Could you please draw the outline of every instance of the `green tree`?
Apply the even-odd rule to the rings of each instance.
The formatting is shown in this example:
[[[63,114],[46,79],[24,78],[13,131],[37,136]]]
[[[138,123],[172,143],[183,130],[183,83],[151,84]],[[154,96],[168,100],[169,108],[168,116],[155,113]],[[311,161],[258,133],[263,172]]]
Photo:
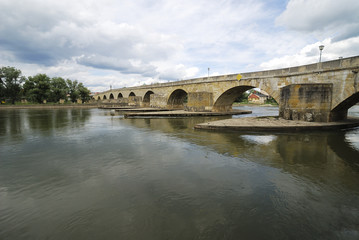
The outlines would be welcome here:
[[[36,76],[32,77],[28,77],[28,79],[25,83],[23,87],[24,87],[24,91],[25,95],[28,100],[33,102],[42,103],[49,98],[50,94],[50,78],[45,74],[37,74]]]
[[[91,94],[90,90],[85,87],[84,86],[82,83],[79,83],[77,87],[79,94],[80,98],[82,101],[82,103],[88,102],[91,99],[90,92]]]
[[[278,105],[278,104],[274,98],[270,97],[265,101],[265,104]]]
[[[59,77],[55,77],[51,79],[50,84],[50,90],[49,101],[54,102],[59,102],[60,99],[64,99],[64,101],[67,97],[67,94],[69,90],[65,80],[63,78]]]
[[[11,103],[15,105],[15,101],[20,99],[21,97],[21,86],[22,82],[24,82],[26,78],[23,76],[21,76],[21,70],[19,70],[13,67],[4,67],[0,68],[0,98],[5,99],[10,99]]]
[[[248,96],[253,92],[252,88],[251,90],[248,90],[244,92],[238,97],[236,98],[235,102],[247,102],[248,100]]]
[[[5,99],[5,86],[0,76],[0,102],[4,101]]]
[[[66,80],[66,81],[68,88],[68,93],[70,97],[72,103],[76,102],[79,96],[78,85],[78,81],[76,80],[73,81],[69,79]]]

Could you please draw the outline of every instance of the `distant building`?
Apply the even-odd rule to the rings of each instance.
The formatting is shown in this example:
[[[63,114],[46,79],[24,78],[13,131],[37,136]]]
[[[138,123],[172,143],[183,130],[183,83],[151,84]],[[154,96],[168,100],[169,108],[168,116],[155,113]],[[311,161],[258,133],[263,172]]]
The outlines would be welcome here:
[[[269,97],[268,95],[262,93],[257,91],[253,91],[248,97],[248,101],[249,103],[264,104]]]

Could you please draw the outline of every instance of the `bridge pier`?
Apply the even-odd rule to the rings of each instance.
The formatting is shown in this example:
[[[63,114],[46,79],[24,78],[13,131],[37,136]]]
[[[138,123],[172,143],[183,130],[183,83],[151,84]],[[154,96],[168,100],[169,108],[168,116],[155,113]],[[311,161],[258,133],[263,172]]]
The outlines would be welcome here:
[[[188,95],[188,100],[186,105],[185,106],[185,110],[190,111],[197,112],[210,111],[212,110],[213,102],[213,93],[209,92],[189,92]]]
[[[332,100],[333,84],[294,84],[283,87],[280,92],[279,116],[287,120],[298,120],[312,122],[327,122],[331,121],[331,106]],[[342,112],[344,113],[346,117],[346,113]]]
[[[161,108],[166,108],[167,106],[167,98],[165,96],[158,94],[151,94],[150,97],[150,107]]]
[[[128,99],[128,106],[132,106],[137,107],[141,106],[142,101],[142,97],[136,96],[129,96]]]

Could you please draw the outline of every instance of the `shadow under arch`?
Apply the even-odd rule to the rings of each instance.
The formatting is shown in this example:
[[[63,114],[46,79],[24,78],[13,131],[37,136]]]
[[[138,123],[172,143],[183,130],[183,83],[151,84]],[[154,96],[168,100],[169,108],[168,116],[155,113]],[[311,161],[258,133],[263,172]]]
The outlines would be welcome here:
[[[154,92],[152,91],[147,91],[143,98],[143,106],[145,107],[149,107],[150,105],[150,96],[154,94]]]
[[[169,108],[178,109],[184,109],[184,105],[186,104],[188,95],[187,92],[182,89],[178,89],[174,91],[173,91],[170,96],[167,102],[167,104]]]
[[[119,98],[123,98],[123,97],[122,93],[119,93],[117,97],[119,100]]]
[[[103,97],[103,100],[106,100],[107,98],[105,94]]]
[[[253,86],[238,86],[228,90],[221,94],[219,98],[218,98],[213,106],[213,107],[212,111],[216,112],[220,112],[231,111],[232,109],[232,105],[236,99],[238,97],[248,90],[254,88]]]
[[[114,99],[114,95],[111,93],[109,97],[109,99]]]
[[[359,102],[359,92],[357,92],[346,99],[335,107],[330,113],[330,121],[334,121],[343,120],[347,119],[348,109],[355,105],[355,104]]]
[[[97,100],[101,100],[101,98],[102,97],[98,96]]]
[[[131,92],[129,95],[129,97],[134,96],[136,96],[134,92]]]

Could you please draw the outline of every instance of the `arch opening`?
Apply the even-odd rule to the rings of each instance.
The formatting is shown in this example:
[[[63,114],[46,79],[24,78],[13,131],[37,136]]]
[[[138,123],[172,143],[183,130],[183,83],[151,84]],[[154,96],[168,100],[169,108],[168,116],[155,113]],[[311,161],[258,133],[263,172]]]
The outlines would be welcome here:
[[[242,94],[248,90],[249,90],[255,87],[249,86],[239,86],[230,89],[221,94],[213,106],[213,107],[212,111],[217,112],[225,112],[232,111],[232,106],[235,101],[239,96],[240,98]]]
[[[122,93],[119,93],[117,97],[119,100],[119,98],[123,98],[123,97]]]
[[[129,97],[134,96],[136,96],[134,92],[131,92],[129,95]]]
[[[105,94],[103,97],[103,100],[106,100],[107,98]]]
[[[269,104],[278,105],[277,101],[271,96],[266,92],[260,89],[253,86],[237,86],[226,91],[219,97],[213,106],[212,111],[217,112],[225,112],[232,111],[232,106],[236,103],[252,104],[254,105]]]
[[[181,89],[176,89],[178,90],[173,91],[170,96],[167,102],[168,107],[175,109],[184,109],[185,105],[187,102],[188,95],[187,92]]]
[[[114,99],[114,95],[111,93],[109,97],[109,99]]]
[[[348,110],[358,103],[359,103],[359,92],[357,92],[346,99],[335,107],[330,113],[329,121],[338,121],[347,119],[348,114]]]
[[[154,94],[154,92],[152,91],[147,91],[145,95],[144,94],[143,102],[143,106],[145,107],[149,107],[150,105],[150,96]]]
[[[98,96],[97,100],[101,100],[101,98],[102,97]]]

